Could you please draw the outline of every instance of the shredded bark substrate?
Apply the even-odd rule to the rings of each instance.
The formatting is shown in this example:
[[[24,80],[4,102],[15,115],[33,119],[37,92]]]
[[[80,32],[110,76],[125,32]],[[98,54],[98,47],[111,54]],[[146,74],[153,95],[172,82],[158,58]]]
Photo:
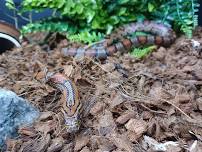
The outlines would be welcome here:
[[[20,48],[8,51],[0,55],[0,87],[14,91],[20,96],[28,100],[41,111],[41,117],[31,126],[23,126],[18,130],[19,136],[17,139],[7,139],[7,151],[18,152],[67,152],[78,151],[87,152],[94,151],[98,152],[109,151],[115,152],[128,151],[135,151],[139,152],[146,151],[184,151],[199,152],[202,148],[202,35],[202,31],[199,27],[191,41],[182,36],[169,48],[165,48],[161,47],[143,59],[136,59],[128,54],[117,54],[102,62],[87,58],[78,60],[70,57],[62,57],[59,46],[62,42],[54,49],[46,49],[36,44],[27,44]],[[63,72],[75,82],[78,88],[81,100],[84,107],[81,127],[79,132],[74,134],[68,134],[64,125],[63,116],[60,111],[61,105],[61,93],[57,90],[46,84],[41,73],[46,70],[53,72]]]

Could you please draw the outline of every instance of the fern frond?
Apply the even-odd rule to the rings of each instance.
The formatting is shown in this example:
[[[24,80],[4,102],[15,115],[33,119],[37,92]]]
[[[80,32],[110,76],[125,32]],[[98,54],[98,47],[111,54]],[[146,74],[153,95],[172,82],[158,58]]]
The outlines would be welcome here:
[[[134,48],[132,52],[131,53],[132,57],[133,55],[134,57],[139,59],[144,57],[150,53],[155,49],[156,49],[156,46],[152,45],[154,46],[150,46],[142,48]]]
[[[77,34],[68,35],[67,38],[68,39],[73,42],[82,42],[88,44],[90,44],[101,40],[102,38],[103,40],[104,34],[100,33],[101,32],[96,33],[96,32],[83,31],[81,32],[80,32]]]

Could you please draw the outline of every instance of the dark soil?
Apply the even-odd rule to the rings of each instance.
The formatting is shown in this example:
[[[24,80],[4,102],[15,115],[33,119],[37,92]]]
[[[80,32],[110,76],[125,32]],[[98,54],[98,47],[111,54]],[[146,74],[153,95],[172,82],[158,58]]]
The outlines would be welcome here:
[[[169,48],[165,48],[161,47],[142,60],[136,59],[128,54],[117,54],[101,62],[87,58],[80,60],[62,56],[59,48],[62,44],[62,42],[55,48],[40,46],[36,44],[26,44],[21,48],[6,52],[0,55],[0,87],[12,90],[22,97],[26,98],[42,112],[41,117],[31,126],[23,127],[19,129],[19,137],[16,139],[7,139],[7,151],[18,152],[70,152],[75,151],[88,152],[92,151],[99,152],[109,151],[116,152],[133,151],[137,152],[150,151],[158,151],[162,150],[170,152],[178,152],[183,151],[200,152],[202,148],[202,35],[202,31],[199,27],[191,41],[182,36]],[[78,88],[81,99],[85,107],[83,112],[82,125],[79,132],[75,134],[68,134],[65,129],[63,122],[63,118],[60,111],[61,104],[60,99],[61,93],[44,83],[42,74],[40,73],[46,69],[51,72],[59,71],[63,72],[75,82]],[[199,42],[200,46],[193,46],[193,40]]]

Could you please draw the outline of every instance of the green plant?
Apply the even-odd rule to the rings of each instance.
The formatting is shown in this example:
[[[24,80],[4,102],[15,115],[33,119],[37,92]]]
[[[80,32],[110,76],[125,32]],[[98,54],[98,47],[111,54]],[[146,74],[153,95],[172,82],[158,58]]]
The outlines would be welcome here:
[[[82,42],[88,44],[98,41],[99,41],[104,38],[104,34],[99,32],[96,32],[91,30],[85,29],[79,30],[79,28],[70,23],[69,23],[62,21],[54,21],[54,19],[49,20],[51,21],[46,20],[45,22],[44,20],[33,24],[33,23],[28,24],[21,29],[21,32],[24,36],[26,33],[35,32],[40,32],[40,31],[53,33],[56,32],[66,36],[67,38],[68,39],[73,42]]]
[[[53,32],[57,32],[61,34],[66,35],[67,31],[69,35],[70,34],[75,34],[77,31],[77,27],[76,27],[69,23],[69,24],[66,22],[61,21],[57,22],[49,21],[41,21],[39,22],[33,23],[27,24],[27,25],[22,27],[21,32],[23,34],[29,33],[32,32],[39,32],[41,31],[53,33]]]
[[[198,5],[197,0],[169,0],[171,1],[163,0],[23,0],[20,7],[20,13],[33,11],[34,10],[39,12],[44,10],[48,8],[53,10],[53,17],[63,18],[59,21],[67,24],[59,25],[58,21],[44,20],[37,23],[31,24],[24,28],[24,32],[29,31],[35,31],[46,30],[54,32],[65,32],[69,35],[75,34],[70,38],[75,41],[78,40],[88,43],[94,41],[99,40],[99,33],[110,34],[113,30],[115,28],[123,24],[128,23],[134,21],[147,19],[152,20],[157,20],[171,26],[174,25],[175,30],[183,32],[189,37],[191,37],[193,28],[197,25],[198,17],[195,13],[199,10],[197,9]],[[73,32],[69,25],[73,25]],[[89,40],[85,41],[86,34]],[[60,30],[62,25],[65,30]],[[13,0],[7,0],[8,3]]]
[[[96,42],[102,40],[104,36],[104,34],[100,33],[85,31],[81,32],[78,34],[69,35],[68,33],[67,37],[70,41],[77,42],[81,42],[85,43],[90,44],[94,42]]]
[[[155,13],[154,11],[154,16],[164,22],[169,23],[173,22],[174,24],[174,28],[176,31],[180,31],[186,34],[188,38],[191,38],[192,36],[192,32],[195,27],[198,26],[198,16],[197,14],[199,5],[198,0],[170,0],[169,2],[165,2]]]
[[[156,47],[157,46],[146,46],[148,47],[140,48],[134,48],[132,52],[131,53],[132,57],[133,55],[134,57],[139,59],[144,57],[153,51]]]
[[[110,22],[113,22],[113,18],[109,17],[107,13],[102,4],[102,0],[67,0],[54,0],[50,1],[46,0],[26,0],[22,1],[23,11],[30,11],[34,9],[40,11],[41,11],[46,8],[49,8],[57,11],[60,15],[61,16],[65,17],[72,21],[77,23],[81,28],[85,28],[89,27],[92,29],[98,29],[103,30],[107,29],[110,33],[111,28],[110,26]]]

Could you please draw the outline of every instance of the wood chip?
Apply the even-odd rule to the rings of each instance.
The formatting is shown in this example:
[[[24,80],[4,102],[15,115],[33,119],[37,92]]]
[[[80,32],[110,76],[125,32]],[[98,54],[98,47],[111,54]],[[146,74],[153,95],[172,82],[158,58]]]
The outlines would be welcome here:
[[[50,111],[46,111],[48,112],[41,112],[39,118],[36,120],[41,121],[45,121],[49,119],[52,119],[53,117],[53,113]]]
[[[68,144],[64,144],[64,146],[62,150],[59,152],[73,152],[74,151],[73,144],[72,142]]]
[[[137,139],[142,136],[142,135],[147,129],[148,124],[144,121],[142,120],[135,119],[131,119],[128,121],[129,122],[125,124],[126,129],[135,133],[134,135],[136,136],[132,138],[134,138]]]
[[[91,150],[86,146],[83,148],[82,149],[80,152],[91,152]]]
[[[163,60],[165,56],[166,52],[166,49],[164,47],[160,47],[157,51],[158,52],[153,52],[152,54],[155,58],[159,60]]]
[[[128,140],[126,136],[117,134],[115,133],[111,134],[110,137],[111,139],[110,140],[115,144],[117,148],[122,149],[128,152],[133,152],[133,148],[132,143]]]
[[[44,135],[39,139],[37,140],[39,141],[29,140],[28,142],[24,142],[19,151],[22,152],[28,152],[26,151],[35,152],[42,152],[46,151],[49,146],[49,145],[51,141],[50,134],[46,134],[48,135]]]
[[[100,112],[103,111],[103,110],[105,106],[105,104],[101,102],[97,102],[91,109],[90,112],[92,115],[96,115]]]
[[[109,134],[111,132],[116,128],[116,124],[115,123],[111,112],[107,110],[103,113],[105,114],[101,116],[99,120],[99,123],[95,125],[99,128],[98,129],[99,133],[104,136],[105,135]]]
[[[116,122],[120,124],[124,124],[130,119],[135,117],[135,112],[133,111],[127,111],[124,113],[116,119]]]
[[[115,98],[114,96],[110,104],[110,108],[112,109],[119,105],[125,101],[122,96],[118,93],[115,95]]]
[[[79,135],[81,136],[77,136],[75,140],[75,144],[74,151],[78,151],[82,149],[84,147],[89,143],[90,139],[89,137],[84,135]]]
[[[143,111],[142,116],[143,120],[148,120],[152,118],[153,116],[153,114],[151,112],[147,111]]]
[[[202,97],[200,98],[199,98],[196,100],[198,108],[198,109],[202,111]]]
[[[65,65],[64,67],[63,65],[64,72],[67,77],[71,77],[71,76],[73,72],[73,66],[71,65]]]
[[[45,122],[41,122],[37,123],[34,127],[36,128],[34,129],[43,133],[46,134],[52,131],[56,128],[56,123],[52,120],[50,120]]]
[[[191,99],[189,94],[180,94],[182,95],[177,95],[176,98],[177,101],[182,104],[188,103]]]
[[[37,131],[32,127],[23,127],[19,128],[18,132],[20,135],[24,135],[28,136],[33,137],[37,135]]]
[[[7,140],[6,141],[6,151],[9,152],[9,151],[13,152],[17,152],[17,150],[19,150],[22,143],[22,141],[21,140],[9,139]]]
[[[47,150],[47,152],[55,152],[59,151],[63,148],[64,140],[62,137],[58,137],[60,138],[56,138],[52,140],[50,145]]]
[[[136,133],[131,131],[127,131],[126,135],[131,142],[137,142],[137,141],[140,137],[139,135],[138,137]]]

